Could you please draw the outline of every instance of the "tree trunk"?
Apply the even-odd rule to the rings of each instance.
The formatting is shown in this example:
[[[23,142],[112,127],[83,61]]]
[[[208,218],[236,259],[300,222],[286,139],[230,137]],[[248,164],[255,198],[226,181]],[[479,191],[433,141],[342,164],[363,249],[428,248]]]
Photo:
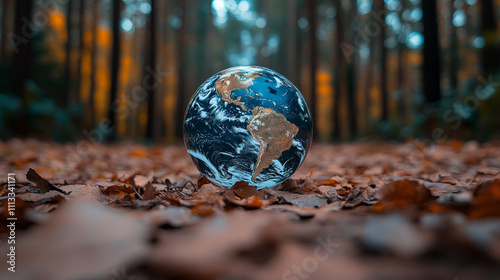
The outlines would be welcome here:
[[[10,7],[10,5],[9,5],[11,1],[7,0],[3,0],[2,7],[2,14],[1,25],[2,33],[1,37],[0,54],[0,58],[2,61],[6,61],[7,57],[7,47],[8,43],[7,34],[8,19]]]
[[[107,141],[114,141],[116,138],[116,130],[117,126],[116,119],[116,113],[113,105],[117,99],[118,84],[119,78],[119,67],[121,46],[120,39],[120,29],[119,25],[120,21],[121,5],[122,0],[112,0],[112,46],[111,69],[111,82],[109,98],[108,119],[108,123],[110,128],[110,133],[108,134]]]
[[[496,43],[497,33],[497,22],[495,16],[495,6],[492,0],[481,0],[482,7],[481,14],[481,25],[482,35],[485,39],[485,45],[482,51],[481,55],[482,69],[485,74],[489,74],[495,70],[497,70],[500,64],[500,59],[498,53],[498,47]]]
[[[304,68],[306,64],[304,62],[304,45],[306,40],[304,37],[304,32],[296,32],[296,38],[294,43],[296,47],[296,57],[297,65],[295,69],[295,74],[297,78],[296,83],[297,88],[301,89],[304,94],[305,90],[303,87],[304,84],[303,77]],[[304,14],[304,5],[303,1],[297,1],[297,20],[295,23],[295,27],[296,29],[298,18],[301,18]]]
[[[449,72],[448,70],[449,88],[454,97],[456,95],[458,87],[458,81],[459,57],[458,50],[459,44],[455,28],[453,23],[453,19],[454,7],[452,0],[449,4],[450,8],[449,20],[448,24],[450,29],[449,36],[449,47],[448,56],[449,54],[448,62]]]
[[[423,86],[423,92],[427,103],[435,103],[441,100],[440,76],[441,78],[440,65],[439,41],[438,34],[439,31],[438,26],[438,17],[437,13],[436,0],[422,1],[423,19],[422,17],[423,27],[423,34],[424,38],[423,49],[423,66],[422,70]]]
[[[65,66],[64,79],[65,89],[62,100],[62,104],[65,105],[68,103],[71,92],[72,85],[71,68],[71,38],[72,20],[73,0],[68,0],[68,3],[66,17],[66,30],[67,40],[65,48],[66,58],[65,62]]]
[[[356,60],[360,56],[355,56],[347,63],[347,103],[349,111],[349,135],[352,140],[357,136],[358,132],[358,127],[357,116],[358,112],[357,110],[356,95],[357,91],[356,82]],[[351,18],[356,18],[357,12],[357,5],[351,5],[350,8]],[[353,34],[351,33],[349,37],[351,44],[354,44]]]
[[[12,92],[16,95],[24,101],[25,101],[25,86],[26,82],[31,76],[31,65],[30,58],[32,54],[32,46],[31,39],[23,33],[23,29],[25,29],[25,24],[23,20],[31,21],[32,17],[33,4],[33,0],[17,0],[15,8],[15,21],[14,38],[9,36],[11,41],[14,45],[14,56],[12,66]],[[17,120],[17,124],[14,129],[18,135],[24,136],[28,133],[26,125],[27,119],[25,111],[23,110],[20,119]],[[28,32],[33,32],[35,31],[28,27],[29,28]]]
[[[356,89],[357,91],[356,82],[356,70],[354,61],[351,61],[347,67],[347,80],[348,92],[347,99],[349,111],[349,135],[351,139],[355,139],[358,133],[358,128],[357,113],[358,115],[356,100]]]
[[[376,38],[370,38],[369,46],[370,52],[370,57],[366,67],[366,83],[364,87],[364,105],[365,109],[364,111],[364,115],[365,129],[368,123],[371,111],[371,91],[373,84],[373,80],[375,64],[373,53],[374,53],[375,49]]]
[[[79,102],[81,101],[81,95],[80,90],[81,82],[82,76],[81,78],[82,68],[82,60],[84,49],[84,36],[85,20],[84,16],[85,4],[85,0],[80,0],[79,15],[79,23],[78,27],[79,37],[79,54],[77,62],[77,76],[75,88],[75,96],[74,101]]]
[[[317,52],[318,52],[316,35],[317,27],[317,5],[316,0],[307,0],[308,6],[308,16],[310,24],[309,36],[310,52],[310,102],[310,108],[313,120],[313,137],[316,137],[318,135],[317,120],[317,115],[316,92],[316,76],[318,64],[318,57]]]
[[[200,63],[204,62],[205,54],[207,51],[208,41],[208,37],[207,31],[208,27],[206,23],[209,16],[208,14],[212,12],[207,2],[200,3],[198,27],[196,39],[197,39],[197,46],[196,55],[197,59],[195,59]],[[196,78],[197,84],[201,84],[204,80],[204,76],[203,72],[205,67],[197,67],[196,72]]]
[[[88,105],[90,113],[90,127],[93,127],[95,124],[95,99],[97,72],[97,64],[98,46],[97,42],[98,34],[98,18],[99,20],[98,11],[98,7],[100,3],[100,0],[95,0],[92,9],[93,18],[92,21],[92,39],[91,60],[90,64],[91,70],[90,84],[89,95],[89,105]]]
[[[149,20],[147,24],[146,39],[148,52],[147,59],[146,67],[150,69],[154,72],[157,72],[156,65],[156,7],[156,0],[151,0],[151,11],[149,16]],[[146,137],[148,139],[156,139],[158,136],[155,130],[156,115],[155,112],[155,104],[156,98],[155,94],[156,90],[156,86],[147,86],[148,97],[147,106],[148,109],[147,114]],[[160,81],[156,81],[154,77],[148,73],[150,71],[146,70],[144,78],[148,77],[149,81],[145,84],[150,85],[155,85]]]
[[[207,25],[205,38],[206,40],[206,45],[204,46],[203,69],[203,79],[205,79],[212,75],[215,70],[213,65],[214,61],[214,49],[216,37],[214,33],[214,29],[215,27],[213,23],[214,18],[212,12],[209,11],[207,15],[205,24]],[[210,7],[210,3],[208,6]]]
[[[183,140],[183,129],[184,115],[187,104],[186,87],[185,83],[186,78],[185,67],[185,56],[184,52],[187,45],[188,36],[187,23],[187,4],[188,0],[181,0],[182,15],[181,17],[182,21],[182,25],[178,32],[177,45],[177,54],[178,87],[178,91],[176,111],[176,135],[178,139]]]
[[[379,40],[379,46],[381,55],[380,56],[381,73],[380,74],[381,84],[380,82],[381,106],[382,110],[381,119],[383,121],[387,121],[389,117],[389,106],[387,80],[387,49],[385,46],[386,32],[385,34],[386,29],[385,18],[386,13],[383,12],[385,8],[384,0],[376,0],[376,6],[377,6],[376,10],[379,15],[381,15],[381,30]]]
[[[398,41],[397,52],[397,85],[398,97],[396,109],[396,116],[401,120],[405,120],[409,112],[407,112],[406,104],[405,99],[406,95],[405,82],[405,75],[406,71],[405,66],[405,44]],[[403,13],[407,10],[408,6],[408,2],[402,0],[402,7],[398,14],[399,18],[402,19],[403,17]]]
[[[297,9],[297,4],[296,0],[288,0],[286,6],[287,12],[287,16],[286,31],[284,35],[286,44],[285,50],[286,56],[286,68],[288,78],[295,84],[297,81],[297,74],[296,70],[298,67],[296,57],[297,59],[296,37],[297,15],[296,17]]]
[[[14,50],[15,52],[14,59],[12,65],[12,89],[15,94],[21,98],[24,98],[25,94],[25,83],[31,76],[31,64],[30,59],[32,52],[32,38],[23,34],[23,29],[25,29],[25,23],[22,19],[27,19],[31,22],[33,6],[33,0],[16,0],[15,23],[15,31],[14,29],[15,39],[11,42],[15,42]],[[34,32],[30,27],[28,32]]]
[[[336,34],[335,60],[334,66],[335,71],[334,92],[334,105],[332,117],[333,117],[333,133],[332,137],[335,141],[340,139],[340,105],[342,86],[344,63],[344,59],[342,50],[341,45],[344,41],[343,19],[342,17],[343,11],[341,1],[335,0],[334,1],[336,12],[335,18],[337,27]]]
[[[404,44],[398,43],[398,54],[397,77],[397,85],[399,93],[398,95],[397,116],[402,120],[404,120],[406,115],[410,112],[406,112],[406,105],[405,98],[406,94],[405,90],[405,72],[404,61],[405,57],[404,50]]]

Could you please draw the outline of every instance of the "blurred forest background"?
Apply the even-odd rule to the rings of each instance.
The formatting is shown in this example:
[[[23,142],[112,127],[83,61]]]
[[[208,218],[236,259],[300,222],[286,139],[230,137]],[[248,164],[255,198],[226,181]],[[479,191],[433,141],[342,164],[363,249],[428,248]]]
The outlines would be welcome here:
[[[314,117],[316,141],[343,141],[364,138],[403,139],[420,137],[437,142],[451,138],[487,140],[500,137],[500,63],[499,0],[223,0],[1,0],[0,5],[0,128],[1,138],[28,137],[66,141],[93,138],[100,141],[118,139],[153,140],[165,143],[178,143],[182,136],[182,125],[185,108],[198,86],[210,76],[228,67],[239,65],[257,65],[270,68],[289,78],[305,96]]]

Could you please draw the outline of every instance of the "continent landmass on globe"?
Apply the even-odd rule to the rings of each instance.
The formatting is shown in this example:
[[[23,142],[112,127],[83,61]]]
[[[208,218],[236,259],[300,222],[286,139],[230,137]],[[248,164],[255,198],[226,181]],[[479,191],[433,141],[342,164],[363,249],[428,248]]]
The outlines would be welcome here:
[[[216,82],[215,88],[223,101],[239,106],[242,110],[252,113],[252,117],[248,122],[247,128],[250,132],[254,140],[258,142],[260,145],[257,161],[254,167],[252,178],[254,182],[260,173],[266,168],[272,165],[281,155],[284,151],[288,150],[292,146],[293,140],[299,130],[296,125],[288,121],[284,115],[277,112],[270,108],[266,108],[258,106],[251,110],[245,108],[245,103],[241,101],[242,95],[235,99],[231,98],[231,93],[236,90],[244,90],[250,95],[248,87],[252,84],[254,80],[261,76],[258,72],[247,76],[244,72],[231,73],[223,72],[220,77]]]

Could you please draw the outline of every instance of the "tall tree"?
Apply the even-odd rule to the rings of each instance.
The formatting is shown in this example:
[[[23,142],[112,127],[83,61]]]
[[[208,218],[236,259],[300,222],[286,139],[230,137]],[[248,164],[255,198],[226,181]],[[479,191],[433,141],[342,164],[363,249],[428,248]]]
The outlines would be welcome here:
[[[316,35],[317,27],[317,4],[316,0],[307,0],[308,6],[307,8],[310,28],[309,31],[310,58],[309,72],[310,74],[310,107],[313,120],[313,135],[316,136],[318,135],[317,122],[317,115],[316,86],[317,88],[316,76],[318,65],[318,51]]]
[[[285,49],[286,59],[286,68],[289,79],[294,83],[296,83],[297,77],[297,67],[298,69],[297,60],[296,32],[297,20],[297,0],[288,0],[286,6],[287,15],[286,18],[286,32],[284,33],[286,45]]]
[[[79,13],[78,33],[79,37],[78,42],[79,43],[78,48],[78,55],[77,66],[76,81],[75,90],[74,101],[79,102],[80,102],[81,95],[80,90],[81,82],[82,76],[81,78],[82,68],[82,61],[84,49],[84,39],[85,19],[84,15],[85,9],[85,0],[80,0]]]
[[[449,90],[455,95],[458,87],[458,80],[459,58],[459,52],[458,54],[459,43],[458,38],[456,33],[456,29],[453,23],[454,5],[454,0],[449,2],[450,9],[448,25],[449,31],[449,37],[448,42],[449,40],[448,53],[448,66],[449,72],[448,70]]]
[[[72,22],[73,0],[68,0],[66,18],[66,35],[67,39],[65,49],[66,59],[65,57],[64,76],[64,84],[66,85],[62,100],[62,104],[67,104],[71,93],[72,83],[72,79],[71,75],[72,71],[71,64],[71,54],[72,46],[71,42],[72,28]]]
[[[116,138],[116,114],[115,109],[113,105],[117,99],[118,84],[119,78],[119,65],[121,54],[120,29],[119,25],[120,21],[121,5],[122,0],[112,0],[112,50],[111,65],[111,82],[109,98],[108,116],[109,126],[112,129],[107,137],[107,141],[114,141]]]
[[[439,34],[438,24],[437,5],[436,0],[428,0],[422,1],[423,19],[422,17],[423,27],[423,34],[424,38],[423,49],[423,68],[422,66],[423,92],[427,103],[434,103],[440,101],[441,97],[440,79],[441,75],[439,44],[438,34]]]
[[[203,46],[204,51],[204,55],[203,60],[205,67],[201,67],[203,71],[203,77],[205,78],[212,74],[214,70],[214,53],[216,37],[215,32],[215,27],[213,23],[214,18],[213,13],[209,11],[206,17],[206,30],[205,41],[207,45]],[[208,5],[210,7],[210,1]]]
[[[208,30],[207,18],[210,18],[208,14],[211,13],[211,9],[209,7],[211,4],[205,1],[200,4],[198,26],[197,33],[196,37],[198,41],[196,45],[197,46],[196,57],[196,61],[203,62],[207,51],[208,43],[207,45],[208,39],[208,34],[207,30]],[[201,84],[206,77],[204,77],[204,67],[198,67],[196,70],[196,78],[197,84]]]
[[[90,117],[89,119],[91,127],[95,125],[95,97],[97,78],[97,64],[98,46],[97,42],[98,34],[98,18],[99,20],[98,7],[101,1],[97,0],[94,0],[94,4],[92,7],[92,13],[93,17],[92,22],[92,36],[91,59],[90,63],[91,71],[90,83],[89,94],[89,98],[88,105]]]
[[[407,115],[409,115],[406,109],[406,104],[405,100],[406,96],[405,91],[406,91],[405,84],[405,52],[406,44],[398,40],[397,53],[398,58],[397,59],[397,79],[398,101],[397,108],[396,110],[397,116],[400,120],[404,120]],[[401,1],[402,7],[398,15],[401,21],[403,21],[403,14],[407,9],[408,1]]]
[[[31,63],[30,59],[32,52],[32,44],[30,38],[25,35],[27,32],[26,28],[30,28],[29,26],[25,26],[25,20],[31,21],[32,16],[33,4],[33,0],[17,0],[15,8],[15,18],[14,35],[8,37],[14,47],[14,56],[12,66],[12,90],[15,95],[24,100],[25,98],[25,86],[26,82],[31,76]],[[26,135],[26,125],[25,125],[27,117],[23,109],[23,114],[14,128],[19,135]],[[31,33],[36,31],[30,30]]]
[[[495,70],[499,68],[500,64],[500,59],[498,54],[499,50],[497,43],[497,21],[495,15],[495,9],[494,0],[481,0],[482,7],[481,12],[481,23],[482,35],[485,39],[485,46],[483,49],[481,56],[481,60],[483,71],[488,74]]]
[[[389,102],[388,98],[387,77],[387,48],[385,47],[386,33],[386,25],[385,23],[386,13],[384,13],[385,8],[385,4],[384,0],[375,0],[375,9],[377,13],[381,17],[380,22],[381,24],[380,35],[378,39],[379,44],[380,56],[380,84],[381,104],[382,112],[381,116],[381,120],[384,121],[388,120],[389,116],[389,108],[388,104]]]
[[[334,69],[335,73],[334,84],[334,105],[332,117],[333,117],[333,122],[332,138],[336,140],[340,140],[340,104],[342,88],[344,70],[344,66],[345,60],[341,46],[344,42],[343,17],[342,1],[338,0],[334,0],[334,4],[336,11],[335,17],[336,23],[336,35],[335,58]]]
[[[372,55],[371,56],[368,61],[366,68],[366,72],[365,76],[366,78],[364,88],[364,94],[363,92],[365,111],[364,117],[365,125],[369,121],[372,103],[371,100],[371,91],[373,84],[374,78],[375,62]],[[376,48],[376,38],[369,38],[369,45],[370,53],[373,54]]]
[[[149,81],[145,84],[149,85],[147,87],[148,98],[147,103],[147,115],[146,134],[146,138],[149,139],[158,138],[157,132],[155,129],[156,118],[155,109],[156,96],[155,95],[156,90],[156,86],[149,86],[154,85],[159,81],[155,81],[155,77],[151,75],[147,68],[145,72],[146,77],[144,78],[149,78]],[[156,0],[151,0],[151,11],[149,16],[149,20],[147,24],[146,39],[148,52],[147,55],[147,60],[146,67],[150,69],[154,72],[157,72],[156,65],[156,35]]]
[[[10,10],[10,5],[11,1],[7,0],[3,0],[2,7],[1,24],[1,28],[2,36],[1,34],[0,53],[0,59],[5,62],[7,55],[7,42],[8,44],[7,34],[8,18]]]
[[[182,10],[182,14],[181,18],[182,24],[178,31],[177,46],[177,58],[176,56],[177,64],[178,86],[177,98],[176,115],[176,135],[178,139],[183,139],[183,127],[184,115],[187,103],[186,83],[185,50],[187,46],[188,35],[187,24],[187,14],[188,0],[180,0]]]
[[[349,134],[350,138],[356,137],[358,132],[358,124],[357,115],[358,113],[356,99],[357,88],[356,79],[356,64],[357,64],[356,60],[360,56],[354,56],[347,64],[346,75],[347,73],[347,100],[349,123]],[[357,6],[351,3],[350,8],[350,18],[357,18]],[[349,39],[352,44],[354,41],[354,35],[351,31]]]
[[[12,89],[15,94],[23,99],[25,92],[25,83],[31,76],[31,63],[30,59],[32,52],[32,44],[31,39],[26,35],[27,31],[26,28],[30,28],[29,26],[25,26],[25,20],[27,19],[30,21],[32,17],[33,4],[33,0],[18,0],[16,2],[14,35],[10,39],[14,46],[14,59],[12,65]],[[34,30],[30,30],[29,32],[34,32]]]

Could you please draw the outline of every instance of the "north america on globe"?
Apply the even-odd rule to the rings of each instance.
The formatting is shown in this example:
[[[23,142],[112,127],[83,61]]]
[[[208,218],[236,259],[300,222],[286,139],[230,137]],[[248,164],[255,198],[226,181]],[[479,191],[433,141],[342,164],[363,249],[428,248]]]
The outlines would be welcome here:
[[[258,189],[278,185],[290,177],[302,163],[307,153],[312,137],[312,119],[304,98],[298,89],[288,80],[272,70],[255,66],[241,66],[227,69],[214,75],[201,85],[193,97],[187,109],[184,124],[184,139],[187,150],[194,163],[201,173],[214,183],[226,187],[230,187],[241,180]]]

